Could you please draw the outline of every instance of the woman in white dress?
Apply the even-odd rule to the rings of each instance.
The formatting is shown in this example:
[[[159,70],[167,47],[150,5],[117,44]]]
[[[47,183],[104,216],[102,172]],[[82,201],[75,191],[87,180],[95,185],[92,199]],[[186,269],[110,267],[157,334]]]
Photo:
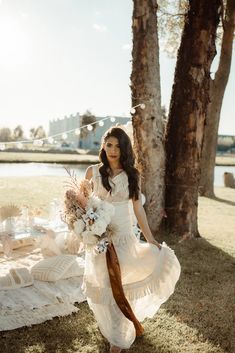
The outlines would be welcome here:
[[[165,302],[174,291],[175,285],[179,278],[181,269],[179,262],[173,251],[165,243],[159,244],[154,238],[149,227],[144,209],[141,202],[140,177],[139,173],[135,166],[135,158],[130,139],[123,129],[119,127],[113,127],[104,134],[99,156],[100,164],[88,167],[86,171],[86,179],[92,180],[94,193],[100,198],[112,203],[115,208],[115,213],[112,219],[112,223],[115,227],[115,233],[112,237],[112,243],[115,249],[120,267],[122,289],[134,315],[138,321],[142,321],[147,317],[151,318],[158,311],[161,304]],[[93,312],[101,332],[110,344],[110,352],[117,353],[124,349],[128,349],[134,341],[137,333],[135,325],[124,314],[113,295],[105,254],[96,255],[91,251],[86,251],[83,289],[89,305]],[[141,243],[133,233],[132,222],[129,204],[132,200],[134,213],[146,241]]]

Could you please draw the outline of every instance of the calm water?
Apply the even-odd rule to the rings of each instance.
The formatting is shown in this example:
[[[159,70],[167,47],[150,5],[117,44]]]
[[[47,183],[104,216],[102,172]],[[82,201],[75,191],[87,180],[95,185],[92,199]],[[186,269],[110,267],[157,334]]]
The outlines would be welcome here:
[[[0,166],[0,177],[15,176],[67,176],[67,171],[63,168],[66,167],[76,172],[77,177],[83,177],[87,166],[85,165],[66,165],[51,163],[45,164],[47,163],[2,163]]]
[[[65,165],[56,164],[34,163],[0,163],[0,177],[23,176],[66,176],[67,174],[64,168]],[[214,184],[217,186],[223,186],[223,176],[224,172],[231,172],[235,175],[235,166],[215,166],[215,180]],[[68,168],[75,171],[78,177],[84,177],[84,174],[87,167],[86,165],[67,165]]]

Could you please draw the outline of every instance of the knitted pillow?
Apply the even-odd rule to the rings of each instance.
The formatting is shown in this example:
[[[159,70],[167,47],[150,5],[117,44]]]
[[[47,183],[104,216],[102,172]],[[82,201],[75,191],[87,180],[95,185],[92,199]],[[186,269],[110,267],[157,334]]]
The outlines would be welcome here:
[[[76,276],[82,276],[84,271],[84,261],[81,257],[77,257],[76,255],[67,255],[62,255],[54,256],[43,260],[34,265],[31,269],[31,273],[34,279],[44,281],[52,282]]]

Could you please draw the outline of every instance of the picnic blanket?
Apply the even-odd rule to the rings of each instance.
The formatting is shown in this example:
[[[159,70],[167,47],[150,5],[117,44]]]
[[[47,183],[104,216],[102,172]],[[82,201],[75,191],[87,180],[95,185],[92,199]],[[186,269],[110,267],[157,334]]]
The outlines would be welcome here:
[[[66,256],[60,255],[54,258],[57,263],[54,273],[48,271],[48,259],[35,241],[35,244],[14,250],[11,258],[5,258],[1,254],[0,259],[0,331],[10,330],[25,326],[30,326],[34,324],[38,324],[57,316],[64,316],[78,311],[78,308],[73,304],[82,302],[86,300],[81,289],[83,260],[81,256],[78,263],[75,255]],[[58,268],[58,261],[62,259],[60,262],[60,271]],[[66,270],[62,265],[66,263]],[[66,278],[66,274],[73,277]],[[47,282],[48,278],[53,280]],[[45,270],[46,272],[47,277],[45,277]],[[80,268],[80,272],[76,271]],[[60,280],[61,273],[63,275]]]

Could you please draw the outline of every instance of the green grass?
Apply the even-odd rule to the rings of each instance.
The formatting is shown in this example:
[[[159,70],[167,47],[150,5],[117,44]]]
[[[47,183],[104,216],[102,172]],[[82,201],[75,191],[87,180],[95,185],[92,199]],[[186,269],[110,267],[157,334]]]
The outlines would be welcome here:
[[[235,227],[235,189],[216,188],[216,193],[218,197],[215,201],[204,198],[199,199],[199,228],[203,237],[179,243],[170,238],[164,240],[174,249],[182,267],[182,273],[174,293],[167,302],[163,304],[153,319],[147,319],[144,323],[145,333],[143,337],[137,339],[128,353],[231,353],[235,351],[234,343],[231,337],[235,337],[233,319],[235,309],[234,305],[235,283],[234,273],[235,265],[234,261],[235,249],[234,231]],[[59,317],[41,324],[0,333],[0,351],[6,353],[81,353],[108,352],[108,343],[100,333],[92,313],[86,302],[77,305],[79,312],[65,317]],[[0,178],[0,206],[9,201],[16,201],[19,205],[24,203],[35,209],[43,209],[46,215],[48,202],[55,197],[62,197],[63,191],[62,177],[34,177],[32,178]]]

